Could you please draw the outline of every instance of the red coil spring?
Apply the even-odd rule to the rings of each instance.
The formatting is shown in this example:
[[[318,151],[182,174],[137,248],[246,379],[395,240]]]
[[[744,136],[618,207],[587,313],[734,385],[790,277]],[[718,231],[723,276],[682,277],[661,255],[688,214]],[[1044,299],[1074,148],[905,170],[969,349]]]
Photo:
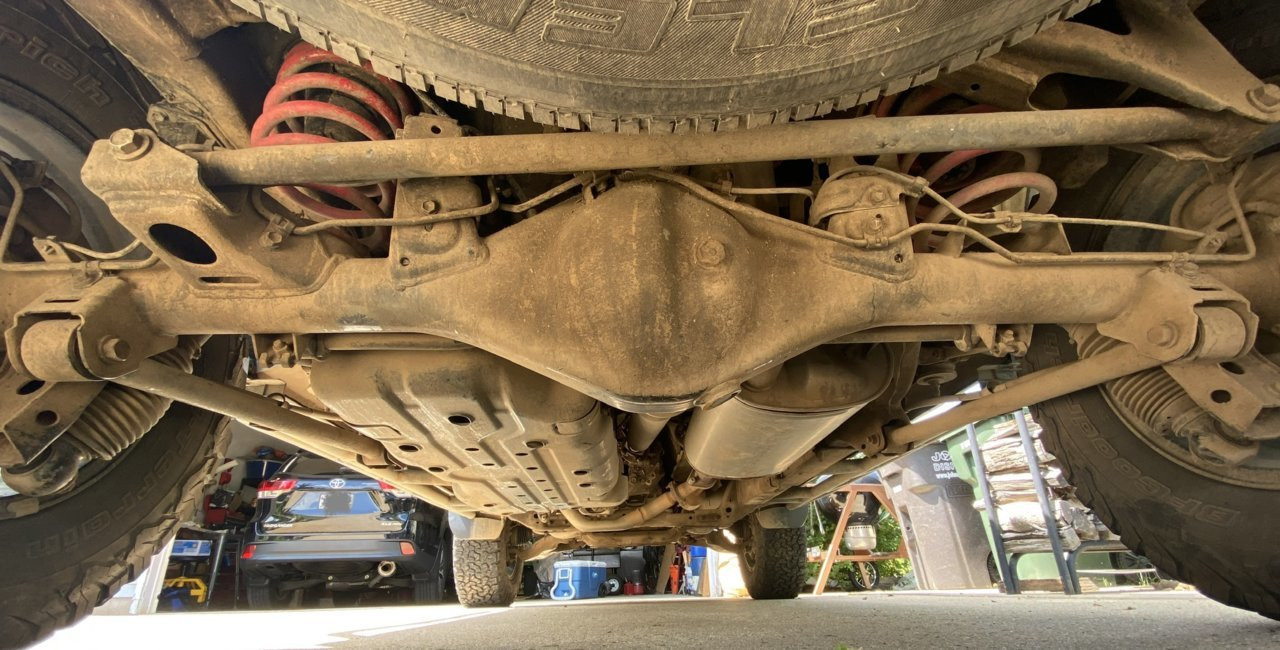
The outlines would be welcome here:
[[[1038,172],[1041,160],[1039,150],[1025,149],[1005,151],[980,150],[974,149],[935,154],[912,154],[900,157],[898,161],[899,171],[926,178],[933,188],[954,205],[970,212],[980,212],[988,210],[1025,189],[1035,190],[1037,196],[1026,211],[1046,214],[1057,200],[1058,188],[1051,178]],[[948,113],[954,114],[994,112],[1001,109],[985,104],[973,104],[937,87],[922,87],[902,97],[886,96],[872,108],[877,117]],[[918,223],[939,223],[951,214],[943,205],[918,204],[911,206],[911,215]]]
[[[302,42],[289,50],[276,77],[276,82],[265,98],[262,112],[252,127],[250,146],[294,145],[359,140],[384,140],[393,137],[395,130],[402,127],[404,117],[413,111],[409,96],[398,84],[363,67],[352,64],[331,53]],[[358,187],[310,184],[305,186],[276,188],[276,195],[289,199],[314,219],[382,218],[389,215],[394,201],[395,182],[387,181],[373,185]]]

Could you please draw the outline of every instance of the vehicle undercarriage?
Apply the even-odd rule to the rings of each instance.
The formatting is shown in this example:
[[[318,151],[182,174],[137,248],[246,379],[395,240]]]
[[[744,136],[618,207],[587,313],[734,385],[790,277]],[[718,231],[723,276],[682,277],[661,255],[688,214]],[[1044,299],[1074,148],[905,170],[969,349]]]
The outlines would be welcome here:
[[[418,88],[375,138],[360,135],[392,102],[314,101],[357,116],[289,112],[287,90],[260,117],[238,110],[237,89],[201,58],[158,54],[154,40],[195,42],[179,25],[160,26],[156,35],[110,29],[153,4],[72,1],[164,94],[146,124],[116,131],[91,147],[81,177],[135,242],[113,252],[22,228],[24,196],[39,188],[39,166],[7,158],[0,171],[14,191],[0,240],[0,304],[7,358],[0,463],[6,485],[31,499],[71,490],[86,462],[108,460],[146,433],[172,401],[224,414],[454,512],[454,535],[466,540],[509,540],[514,563],[578,545],[625,546],[688,540],[741,552],[748,528],[791,529],[809,501],[959,426],[1092,389],[1164,459],[1193,473],[1273,499],[1280,486],[1279,405],[1280,157],[1267,151],[1279,139],[1280,90],[1244,68],[1186,7],[1117,1],[1131,22],[1127,36],[1075,21],[956,71],[810,121],[707,133],[570,132],[442,106]],[[1178,170],[1145,184],[1179,183],[1141,210],[1103,211],[1097,178],[1119,159]],[[1247,515],[1213,502],[1198,503],[1116,452],[1112,470],[1156,500],[1183,503],[1185,516],[1229,528]],[[247,341],[239,382],[191,372],[209,338]],[[997,367],[1018,369],[938,418],[911,420]],[[330,74],[384,94],[369,70],[329,57]],[[1266,597],[1226,598],[1276,616],[1274,586]],[[290,45],[284,62],[327,54],[309,45]],[[1088,440],[1092,424],[1060,434]]]

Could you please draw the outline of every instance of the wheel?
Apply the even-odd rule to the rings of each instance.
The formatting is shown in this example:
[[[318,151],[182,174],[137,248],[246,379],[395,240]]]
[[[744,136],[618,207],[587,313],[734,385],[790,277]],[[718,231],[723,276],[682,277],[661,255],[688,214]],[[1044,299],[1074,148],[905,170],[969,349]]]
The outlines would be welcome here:
[[[415,577],[413,580],[413,599],[415,603],[422,604],[434,604],[443,601],[443,591],[442,586],[438,578],[426,579],[419,579]]]
[[[205,481],[225,444],[225,419],[184,405],[173,405],[149,434],[109,461],[91,461],[81,467],[74,485],[49,497],[22,497],[0,482],[0,580],[0,647],[26,646],[83,617],[146,568],[148,560],[195,510]],[[61,2],[22,0],[0,3],[0,47],[6,54],[0,57],[0,149],[8,158],[48,162],[46,185],[28,195],[9,259],[37,260],[31,236],[58,235],[60,239],[110,250],[126,242],[127,233],[111,219],[104,205],[79,182],[79,170],[90,143],[120,127],[145,125],[145,108],[154,93],[109,45]],[[197,374],[224,382],[234,376],[238,342],[230,339],[211,339],[196,363]],[[0,203],[8,204],[12,188],[0,180]]]
[[[756,516],[752,514],[739,528],[739,542],[741,549],[739,561],[742,576],[750,597],[758,600],[789,599],[797,597],[803,587],[806,575],[806,541],[804,528],[767,529],[761,526]]]
[[[849,572],[852,585],[854,591],[864,591],[873,590],[877,588],[880,582],[880,578],[876,564],[872,562],[861,563],[865,569],[869,582],[864,579],[862,573],[856,565],[852,567]]]
[[[413,576],[413,598],[416,603],[425,604],[442,602],[452,589],[453,579],[452,561],[453,553],[453,538],[445,516],[441,514],[437,523],[437,533],[432,572]]]
[[[250,609],[259,610],[272,610],[285,608],[292,599],[292,594],[280,590],[278,582],[271,580],[264,580],[246,584],[246,600]]]
[[[455,538],[453,544],[454,576],[459,603],[466,607],[507,607],[514,601],[521,576],[523,563],[519,560],[519,550],[515,542],[515,526],[509,522],[498,540],[468,540]]]
[[[1230,478],[1177,459],[1177,451],[1117,405],[1111,387],[1082,391],[1036,407],[1033,412],[1045,431],[1044,442],[1063,463],[1078,494],[1133,551],[1148,558],[1161,573],[1194,585],[1214,600],[1280,618],[1280,566],[1273,557],[1280,517],[1274,507],[1280,482],[1256,471],[1250,486],[1241,485]],[[1181,193],[1206,174],[1204,165],[1174,162],[1160,157],[1115,152],[1110,163],[1079,191],[1065,193],[1055,208],[1063,213],[1119,217],[1168,214]],[[1207,0],[1196,12],[1206,26],[1254,75],[1273,82],[1280,79],[1280,41],[1256,37],[1280,29],[1280,4],[1266,0]],[[1029,361],[1037,367],[1076,358],[1076,348],[1061,329],[1036,327]],[[1098,229],[1072,246],[1090,250],[1147,250],[1159,243],[1152,238],[1136,238]],[[1273,354],[1280,346],[1273,329],[1278,324],[1274,308],[1262,314],[1258,347]],[[1280,163],[1259,158],[1252,165]],[[1267,452],[1275,458],[1275,441]]]
[[[1032,412],[1044,430],[1043,443],[1065,466],[1067,477],[1081,498],[1133,551],[1148,558],[1157,567],[1180,580],[1195,585],[1203,594],[1224,603],[1280,619],[1280,565],[1273,550],[1280,530],[1280,514],[1274,506],[1280,493],[1280,469],[1262,470],[1251,478],[1256,481],[1273,480],[1271,485],[1245,486],[1207,465],[1196,466],[1166,448],[1159,440],[1164,437],[1116,402],[1114,382],[1102,388],[1090,388],[1036,406]],[[1037,328],[1026,360],[1036,369],[1076,359],[1075,345],[1062,328]]]
[[[150,433],[110,462],[92,461],[82,468],[77,482],[68,492],[37,498],[14,495],[0,484],[0,547],[8,550],[0,556],[0,647],[22,647],[82,618],[141,573],[152,557],[196,510],[206,480],[226,445],[225,420],[209,413],[176,403]],[[230,378],[233,341],[217,338],[207,345],[196,371],[207,377]]]
[[[644,563],[643,584],[646,594],[659,594],[663,580],[668,579],[667,567],[662,565],[666,546],[644,546],[643,551]]]
[[[536,570],[532,565],[526,565],[522,571],[521,584],[520,593],[527,597],[541,597],[542,593],[541,584],[538,578]]]
[[[1149,559],[1130,552],[1111,553],[1111,564],[1113,569],[1125,571],[1143,569],[1149,570],[1154,568]],[[1142,574],[1120,574],[1116,576],[1116,584],[1127,585],[1140,585],[1145,583],[1156,584],[1175,581],[1170,575],[1156,568],[1154,574],[1146,576]]]
[[[919,0],[915,2],[798,2],[794,0],[747,0],[732,2],[705,0],[580,0],[570,3],[521,0],[499,0],[481,3],[387,0],[374,4],[352,0],[233,0],[238,6],[350,59],[371,60],[380,72],[424,90],[428,83],[439,96],[493,112],[558,126],[605,131],[723,130],[803,119],[858,105],[932,79],[1021,40],[1090,4],[1089,0]]]
[[[605,595],[615,595],[622,592],[622,581],[615,577],[613,577],[606,580],[602,585],[605,589]]]
[[[453,535],[448,525],[447,516],[442,516],[441,531],[441,542],[439,547],[438,566],[437,574],[439,578],[442,599],[456,597],[455,578],[454,574]]]
[[[76,483],[69,491],[42,498],[14,495],[1,484],[0,509],[0,547],[8,551],[0,556],[0,647],[23,647],[85,616],[145,569],[150,559],[195,511],[206,481],[226,445],[225,418],[176,403],[147,435],[109,462],[92,461],[82,467]],[[237,341],[216,337],[206,345],[194,371],[206,377],[226,381],[234,375]]]

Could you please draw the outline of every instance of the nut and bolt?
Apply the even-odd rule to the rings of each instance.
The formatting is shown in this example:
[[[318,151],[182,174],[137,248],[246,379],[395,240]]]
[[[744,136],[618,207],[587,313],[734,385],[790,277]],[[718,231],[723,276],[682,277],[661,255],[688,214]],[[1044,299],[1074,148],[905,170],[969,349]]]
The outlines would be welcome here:
[[[261,352],[258,357],[259,364],[263,366],[269,366],[280,365],[288,368],[294,366],[296,358],[292,345],[287,341],[283,339],[274,339],[270,350]]]
[[[713,267],[717,266],[723,262],[726,256],[726,250],[724,244],[715,239],[707,238],[699,242],[695,249],[695,259],[698,264],[707,267]]]
[[[421,207],[422,211],[426,214],[433,214],[439,209],[439,205],[436,201],[432,200],[426,200],[421,203]]]
[[[131,347],[128,342],[120,338],[112,336],[102,338],[99,344],[99,352],[104,359],[115,362],[122,362],[127,361],[131,353]]]
[[[1273,112],[1280,111],[1280,87],[1275,84],[1265,84],[1249,90],[1246,97],[1254,107],[1265,112]]]
[[[1147,330],[1147,341],[1154,345],[1165,347],[1170,346],[1178,340],[1178,328],[1172,323],[1167,322]]]
[[[122,128],[115,131],[111,134],[108,141],[112,151],[116,158],[122,160],[133,160],[142,156],[150,149],[152,141],[150,135],[144,132],[126,128]]]
[[[889,197],[887,190],[883,186],[877,185],[872,187],[868,195],[868,197],[872,202],[879,203],[887,201]]]
[[[263,232],[260,242],[263,246],[269,249],[277,249],[282,245],[285,238],[285,234],[278,230],[271,229]]]

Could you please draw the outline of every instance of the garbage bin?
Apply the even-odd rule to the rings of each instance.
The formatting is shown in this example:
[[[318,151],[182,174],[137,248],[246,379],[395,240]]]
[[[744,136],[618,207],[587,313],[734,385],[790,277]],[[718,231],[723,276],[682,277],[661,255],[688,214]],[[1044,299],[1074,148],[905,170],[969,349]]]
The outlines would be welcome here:
[[[903,535],[919,587],[923,589],[958,589],[991,587],[988,565],[990,551],[979,514],[973,508],[974,490],[960,475],[945,444],[936,443],[921,448],[880,469],[882,481],[900,516]]]

